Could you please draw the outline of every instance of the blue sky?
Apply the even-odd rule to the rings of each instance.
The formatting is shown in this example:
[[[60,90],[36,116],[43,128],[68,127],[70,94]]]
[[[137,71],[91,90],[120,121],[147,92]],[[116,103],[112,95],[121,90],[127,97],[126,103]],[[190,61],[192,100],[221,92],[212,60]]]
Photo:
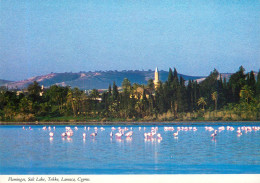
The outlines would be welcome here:
[[[216,1],[198,0],[178,0],[168,1],[160,0],[156,1],[148,0],[121,0],[87,1],[29,0],[0,1],[0,79],[19,80],[39,75],[43,75],[53,72],[71,72],[105,70],[143,70],[154,69],[157,65],[161,71],[176,67],[179,73],[190,75],[207,75],[215,68],[221,72],[236,72],[241,64],[248,71],[253,70],[257,71],[260,67],[260,2],[252,0],[220,0]]]

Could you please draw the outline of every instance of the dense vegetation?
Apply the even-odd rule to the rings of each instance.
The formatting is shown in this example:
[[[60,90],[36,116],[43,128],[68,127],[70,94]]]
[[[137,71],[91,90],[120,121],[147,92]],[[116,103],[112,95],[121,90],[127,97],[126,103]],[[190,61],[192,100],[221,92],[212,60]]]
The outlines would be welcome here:
[[[122,83],[122,90],[119,90],[115,82],[105,91],[101,93],[98,90],[94,89],[88,94],[76,88],[64,87],[54,85],[48,88],[43,91],[37,82],[28,86],[27,91],[17,95],[16,91],[10,91],[2,87],[0,93],[0,120],[3,121],[153,121],[157,120],[161,121],[184,120],[260,120],[260,73],[259,71],[256,79],[252,71],[246,75],[242,65],[237,72],[231,75],[228,81],[219,74],[217,70],[212,71],[210,75],[205,80],[200,83],[190,80],[185,85],[185,80],[181,77],[178,78],[176,69],[169,71],[168,80],[160,85],[155,89],[154,84],[151,78],[146,85],[132,84],[126,77]]]

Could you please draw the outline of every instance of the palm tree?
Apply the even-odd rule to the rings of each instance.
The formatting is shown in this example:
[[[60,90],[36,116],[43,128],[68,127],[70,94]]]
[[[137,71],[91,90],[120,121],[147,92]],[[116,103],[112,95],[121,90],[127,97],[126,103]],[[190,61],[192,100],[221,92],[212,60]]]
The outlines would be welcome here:
[[[249,100],[249,99],[253,97],[253,92],[248,85],[245,85],[245,87],[244,85],[240,91],[239,96],[240,94],[240,98],[245,99],[248,104]]]
[[[217,110],[217,106],[218,94],[216,90],[215,92],[213,92],[211,96],[212,96],[212,100],[216,101],[215,102],[215,110]]]
[[[67,105],[69,110],[70,107],[68,106],[71,106],[74,116],[76,116],[76,109],[75,102],[73,97],[73,93],[71,89],[68,91],[67,98]]]
[[[205,108],[205,104],[206,106],[207,104],[204,97],[203,97],[199,98],[199,99],[197,103],[199,107],[201,104],[203,107],[203,112],[205,110],[204,106]]]

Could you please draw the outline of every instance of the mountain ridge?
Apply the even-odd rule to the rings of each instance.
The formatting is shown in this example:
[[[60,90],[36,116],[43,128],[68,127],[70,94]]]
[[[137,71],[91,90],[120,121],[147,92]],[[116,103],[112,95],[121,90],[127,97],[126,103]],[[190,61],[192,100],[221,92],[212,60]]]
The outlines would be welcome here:
[[[133,84],[134,83],[143,84],[147,84],[148,79],[154,79],[154,71],[150,70],[146,71],[132,70],[124,71],[94,71],[96,72],[91,71],[85,72],[87,71],[82,71],[75,73],[70,72],[58,73],[52,73],[44,75],[36,76],[24,80],[18,81],[14,81],[0,80],[0,86],[6,86],[10,89],[22,89],[26,88],[30,84],[36,81],[41,85],[44,85],[44,87],[48,87],[52,85],[69,86],[73,87],[77,87],[84,90],[94,89],[107,89],[110,83],[111,86],[115,80],[117,86],[121,86],[122,81],[126,78]],[[191,76],[182,74],[178,74],[179,78],[181,75],[186,81],[191,80],[196,80],[199,82],[203,81],[207,76]],[[169,71],[159,71],[160,80],[164,82],[167,80]],[[228,79],[234,73],[221,73],[222,78]]]
[[[148,80],[154,78],[154,71],[150,70],[146,71],[132,70],[127,71],[126,70],[122,71],[94,71],[96,72],[89,71],[87,72],[83,71],[76,73],[69,72],[61,73],[52,73],[44,75],[39,76],[35,76],[24,80],[11,82],[6,82],[2,84],[0,82],[0,86],[6,86],[10,89],[21,89],[25,88],[36,80],[40,85],[44,85],[44,87],[48,87],[52,85],[69,86],[73,87],[77,87],[80,89],[84,89],[86,90],[95,88],[98,89],[107,89],[109,85],[113,85],[114,80],[118,86],[120,86],[124,78],[128,78],[131,83],[146,84]],[[204,78],[203,76],[191,76],[180,74],[177,75],[181,76],[186,80],[194,80]],[[162,81],[166,81],[168,77],[168,72],[163,70],[159,72],[161,82]]]
[[[12,81],[1,79],[0,79],[0,86],[2,86],[8,83],[14,82]]]

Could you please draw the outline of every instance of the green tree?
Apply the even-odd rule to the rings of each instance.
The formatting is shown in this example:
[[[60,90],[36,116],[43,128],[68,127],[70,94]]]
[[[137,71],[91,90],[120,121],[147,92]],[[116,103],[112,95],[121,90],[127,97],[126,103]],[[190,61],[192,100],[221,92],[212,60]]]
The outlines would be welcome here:
[[[46,91],[43,96],[45,99],[52,107],[53,112],[55,112],[57,109],[58,106],[58,111],[61,115],[64,111],[64,109],[63,109],[66,102],[66,98],[68,93],[69,88],[68,87],[64,87],[55,85],[53,85],[47,90]]]
[[[81,101],[82,91],[81,91],[77,88],[73,88],[75,89],[69,89],[67,95],[67,109],[70,114],[71,109],[70,111],[71,108],[72,110],[72,111],[75,117],[79,114],[79,112]]]
[[[75,104],[73,98],[73,94],[71,89],[70,88],[67,94],[67,111],[70,115],[71,111],[72,108],[72,113],[73,113],[75,117],[76,115],[76,109]]]
[[[247,102],[245,103],[249,103],[249,99],[252,99],[253,95],[253,92],[248,85],[244,85],[246,86],[243,86],[241,90],[239,96],[240,94],[240,98],[245,101]]]
[[[115,82],[113,82],[113,88],[112,95],[113,101],[119,100],[118,99],[119,95],[118,88]]]
[[[20,112],[22,115],[24,120],[29,119],[31,118],[27,117],[32,113],[33,109],[33,102],[26,97],[22,98],[19,104],[19,108]]]
[[[205,97],[205,98],[209,99],[211,98],[211,94],[215,91],[218,91],[219,89],[219,83],[218,79],[219,77],[219,73],[215,68],[206,79],[201,82],[200,85],[200,90],[201,96]],[[210,100],[209,101],[208,106],[213,108],[214,106],[214,102]]]
[[[82,92],[83,91],[79,90],[80,89],[76,87],[76,88],[73,89],[73,97],[76,109],[76,115],[78,115],[80,110],[81,100]]]
[[[96,99],[100,97],[100,95],[97,89],[93,89],[92,91],[91,89],[91,92],[89,96],[91,99]]]
[[[125,77],[122,83],[122,85],[123,93],[126,95],[130,95],[131,89],[131,82],[126,78]]]
[[[212,96],[212,99],[215,103],[215,112],[217,109],[218,95],[219,94],[215,91],[216,92],[213,92],[211,96]]]
[[[173,73],[171,68],[169,68],[168,81],[169,84],[173,82],[173,79],[174,79]],[[176,70],[176,69],[175,69]],[[176,72],[177,72],[177,71]]]
[[[178,76],[176,68],[174,68],[173,77],[173,78],[177,80],[178,83]]]
[[[193,111],[194,107],[194,94],[192,86],[193,84],[192,82],[194,81],[189,80],[187,87],[187,91],[186,96],[187,94],[187,99],[188,111],[191,111],[189,112]]]
[[[240,91],[242,88],[246,83],[245,79],[246,77],[246,75],[244,73],[245,70],[242,65],[236,73],[232,74],[230,78],[228,83],[229,89],[229,93],[231,93],[232,94],[228,97],[229,101],[230,102],[234,103],[238,103],[240,98],[239,95]]]
[[[112,91],[111,86],[109,83],[108,94],[112,95]]]
[[[255,78],[254,73],[252,70],[247,76],[247,81],[246,82],[247,84],[255,94],[256,91],[256,82]]]
[[[34,102],[38,102],[40,101],[40,97],[41,87],[38,82],[34,81],[33,84],[30,84],[27,89],[28,89],[29,98]]]
[[[257,75],[256,88],[256,96],[260,96],[260,68]]]
[[[32,104],[33,106],[32,100],[31,102],[28,98],[24,97],[23,100],[22,98],[19,104],[19,108],[21,113],[25,114],[29,114],[32,110]]]
[[[205,111],[205,105],[207,105],[206,101],[204,97],[200,97],[197,103],[199,107],[201,104],[203,108],[203,111]]]

